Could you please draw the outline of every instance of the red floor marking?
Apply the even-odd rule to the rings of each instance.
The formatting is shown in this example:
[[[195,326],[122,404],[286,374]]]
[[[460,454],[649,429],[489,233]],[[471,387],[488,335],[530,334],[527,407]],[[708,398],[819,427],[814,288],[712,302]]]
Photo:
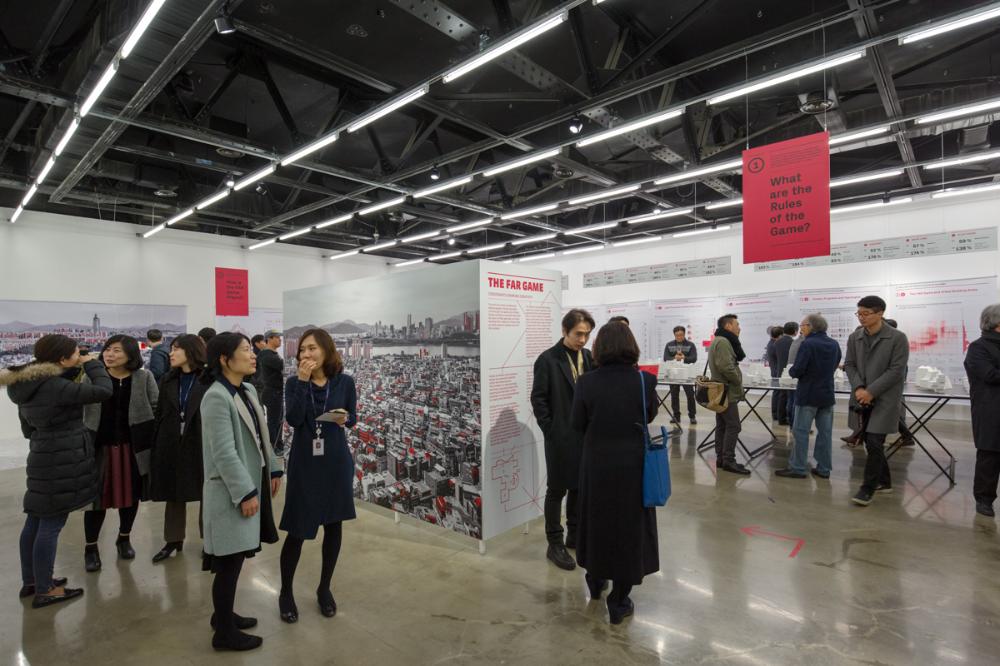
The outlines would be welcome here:
[[[793,541],[797,543],[790,553],[788,558],[795,558],[805,544],[805,540],[800,538],[783,535],[764,530],[759,526],[753,525],[740,528],[741,532],[748,536],[767,536],[784,540]]]

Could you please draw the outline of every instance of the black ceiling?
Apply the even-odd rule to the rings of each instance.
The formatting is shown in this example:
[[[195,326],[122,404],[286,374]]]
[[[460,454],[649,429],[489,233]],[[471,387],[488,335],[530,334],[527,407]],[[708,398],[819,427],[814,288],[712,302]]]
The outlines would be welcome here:
[[[478,52],[481,48],[566,3],[549,0],[383,0],[361,2],[341,0],[169,0],[77,134],[29,208],[152,225],[217,191],[229,177],[246,174]],[[506,57],[446,85],[436,83],[424,98],[292,166],[175,225],[178,229],[247,237],[248,245],[428,185],[435,166],[448,179],[572,139],[567,123],[575,114],[584,117],[586,134],[947,15],[994,3],[965,0],[607,0],[573,7],[568,21]],[[858,61],[720,105],[691,104],[683,116],[646,129],[640,139],[620,137],[582,148],[566,146],[558,157],[445,193],[298,237],[290,242],[342,252],[384,239],[446,227],[513,208],[544,203],[738,156],[741,149],[828,128],[835,133],[1000,95],[1000,23],[997,19],[908,46],[886,41]],[[15,207],[47,158],[73,113],[147,5],[147,0],[6,0],[0,11],[0,205]],[[899,123],[892,134],[832,155],[833,177],[922,162],[1000,144],[1000,111],[928,127]],[[726,175],[545,217],[508,220],[459,235],[456,248],[479,246],[646,212],[658,204],[685,207],[739,195],[740,176]],[[837,189],[835,199],[858,199],[941,186],[941,175],[913,168],[897,178]],[[978,182],[1000,171],[1000,160],[946,171],[948,182]],[[406,260],[443,250],[439,242],[394,247],[379,254]],[[802,93],[834,100],[835,108],[816,116],[801,112]],[[642,234],[693,223],[695,217],[678,217],[643,226]],[[211,21],[222,11],[231,13],[237,32],[218,35]],[[524,244],[495,253],[504,256],[537,251],[540,245]],[[558,236],[546,246],[579,244],[579,236]],[[621,238],[638,232],[624,226],[605,233]],[[698,209],[699,220],[720,217]]]

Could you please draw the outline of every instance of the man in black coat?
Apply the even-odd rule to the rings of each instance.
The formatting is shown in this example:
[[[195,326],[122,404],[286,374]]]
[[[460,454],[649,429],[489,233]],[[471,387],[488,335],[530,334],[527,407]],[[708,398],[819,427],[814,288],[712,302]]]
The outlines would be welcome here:
[[[536,420],[544,436],[547,477],[547,486],[544,507],[546,535],[548,541],[547,558],[562,569],[573,570],[577,564],[567,551],[567,547],[575,549],[578,508],[578,488],[583,436],[572,427],[571,414],[576,383],[580,376],[592,369],[593,363],[590,351],[584,348],[596,324],[593,318],[586,310],[573,309],[568,312],[562,321],[563,338],[551,348],[541,354],[535,362],[531,401]],[[566,496],[566,540],[561,522],[562,501]]]
[[[261,394],[261,402],[266,411],[268,433],[276,454],[281,455],[283,448],[283,444],[281,436],[283,416],[284,362],[277,352],[281,345],[281,332],[270,330],[265,333],[264,338],[265,346],[257,355],[257,374],[263,390]]]
[[[663,361],[681,361],[686,364],[693,364],[697,362],[697,348],[695,344],[686,338],[687,329],[680,325],[673,328],[674,339],[666,344],[663,355]],[[671,423],[679,423],[680,417],[680,403],[679,399],[680,385],[672,384],[670,388],[671,406]],[[684,390],[686,397],[689,420],[692,425],[696,424],[696,405],[693,386],[685,385]]]
[[[977,513],[989,517],[995,517],[993,505],[997,495],[998,480],[1000,480],[1000,303],[986,307],[981,314],[981,337],[969,345],[964,365],[968,376],[971,400],[971,412],[974,442],[977,450],[973,491]]]

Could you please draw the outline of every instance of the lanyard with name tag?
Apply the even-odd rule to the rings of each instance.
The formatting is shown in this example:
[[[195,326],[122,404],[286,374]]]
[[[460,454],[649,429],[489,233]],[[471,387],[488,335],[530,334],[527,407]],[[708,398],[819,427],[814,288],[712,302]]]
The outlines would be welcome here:
[[[312,394],[311,381],[310,384],[310,393],[309,398],[315,426],[315,436],[312,442],[312,456],[323,456],[325,453],[325,442],[322,432],[322,423],[316,422],[315,420],[317,417],[314,398]],[[325,412],[330,394],[330,381],[328,378],[327,382],[322,411]]]
[[[196,378],[190,383],[186,392],[185,393],[184,386],[185,382],[182,376],[179,381],[179,405],[180,427],[180,435],[184,435],[186,423],[186,416],[188,400],[193,389]]]

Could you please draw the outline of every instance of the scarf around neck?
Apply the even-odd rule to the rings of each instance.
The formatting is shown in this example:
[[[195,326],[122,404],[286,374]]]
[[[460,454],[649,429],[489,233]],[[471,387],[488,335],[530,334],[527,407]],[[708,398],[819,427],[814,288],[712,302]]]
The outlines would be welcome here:
[[[729,341],[734,351],[736,357],[736,361],[740,362],[746,358],[746,355],[739,340],[738,336],[723,328],[718,328],[715,332],[716,337],[717,336],[723,337]]]

